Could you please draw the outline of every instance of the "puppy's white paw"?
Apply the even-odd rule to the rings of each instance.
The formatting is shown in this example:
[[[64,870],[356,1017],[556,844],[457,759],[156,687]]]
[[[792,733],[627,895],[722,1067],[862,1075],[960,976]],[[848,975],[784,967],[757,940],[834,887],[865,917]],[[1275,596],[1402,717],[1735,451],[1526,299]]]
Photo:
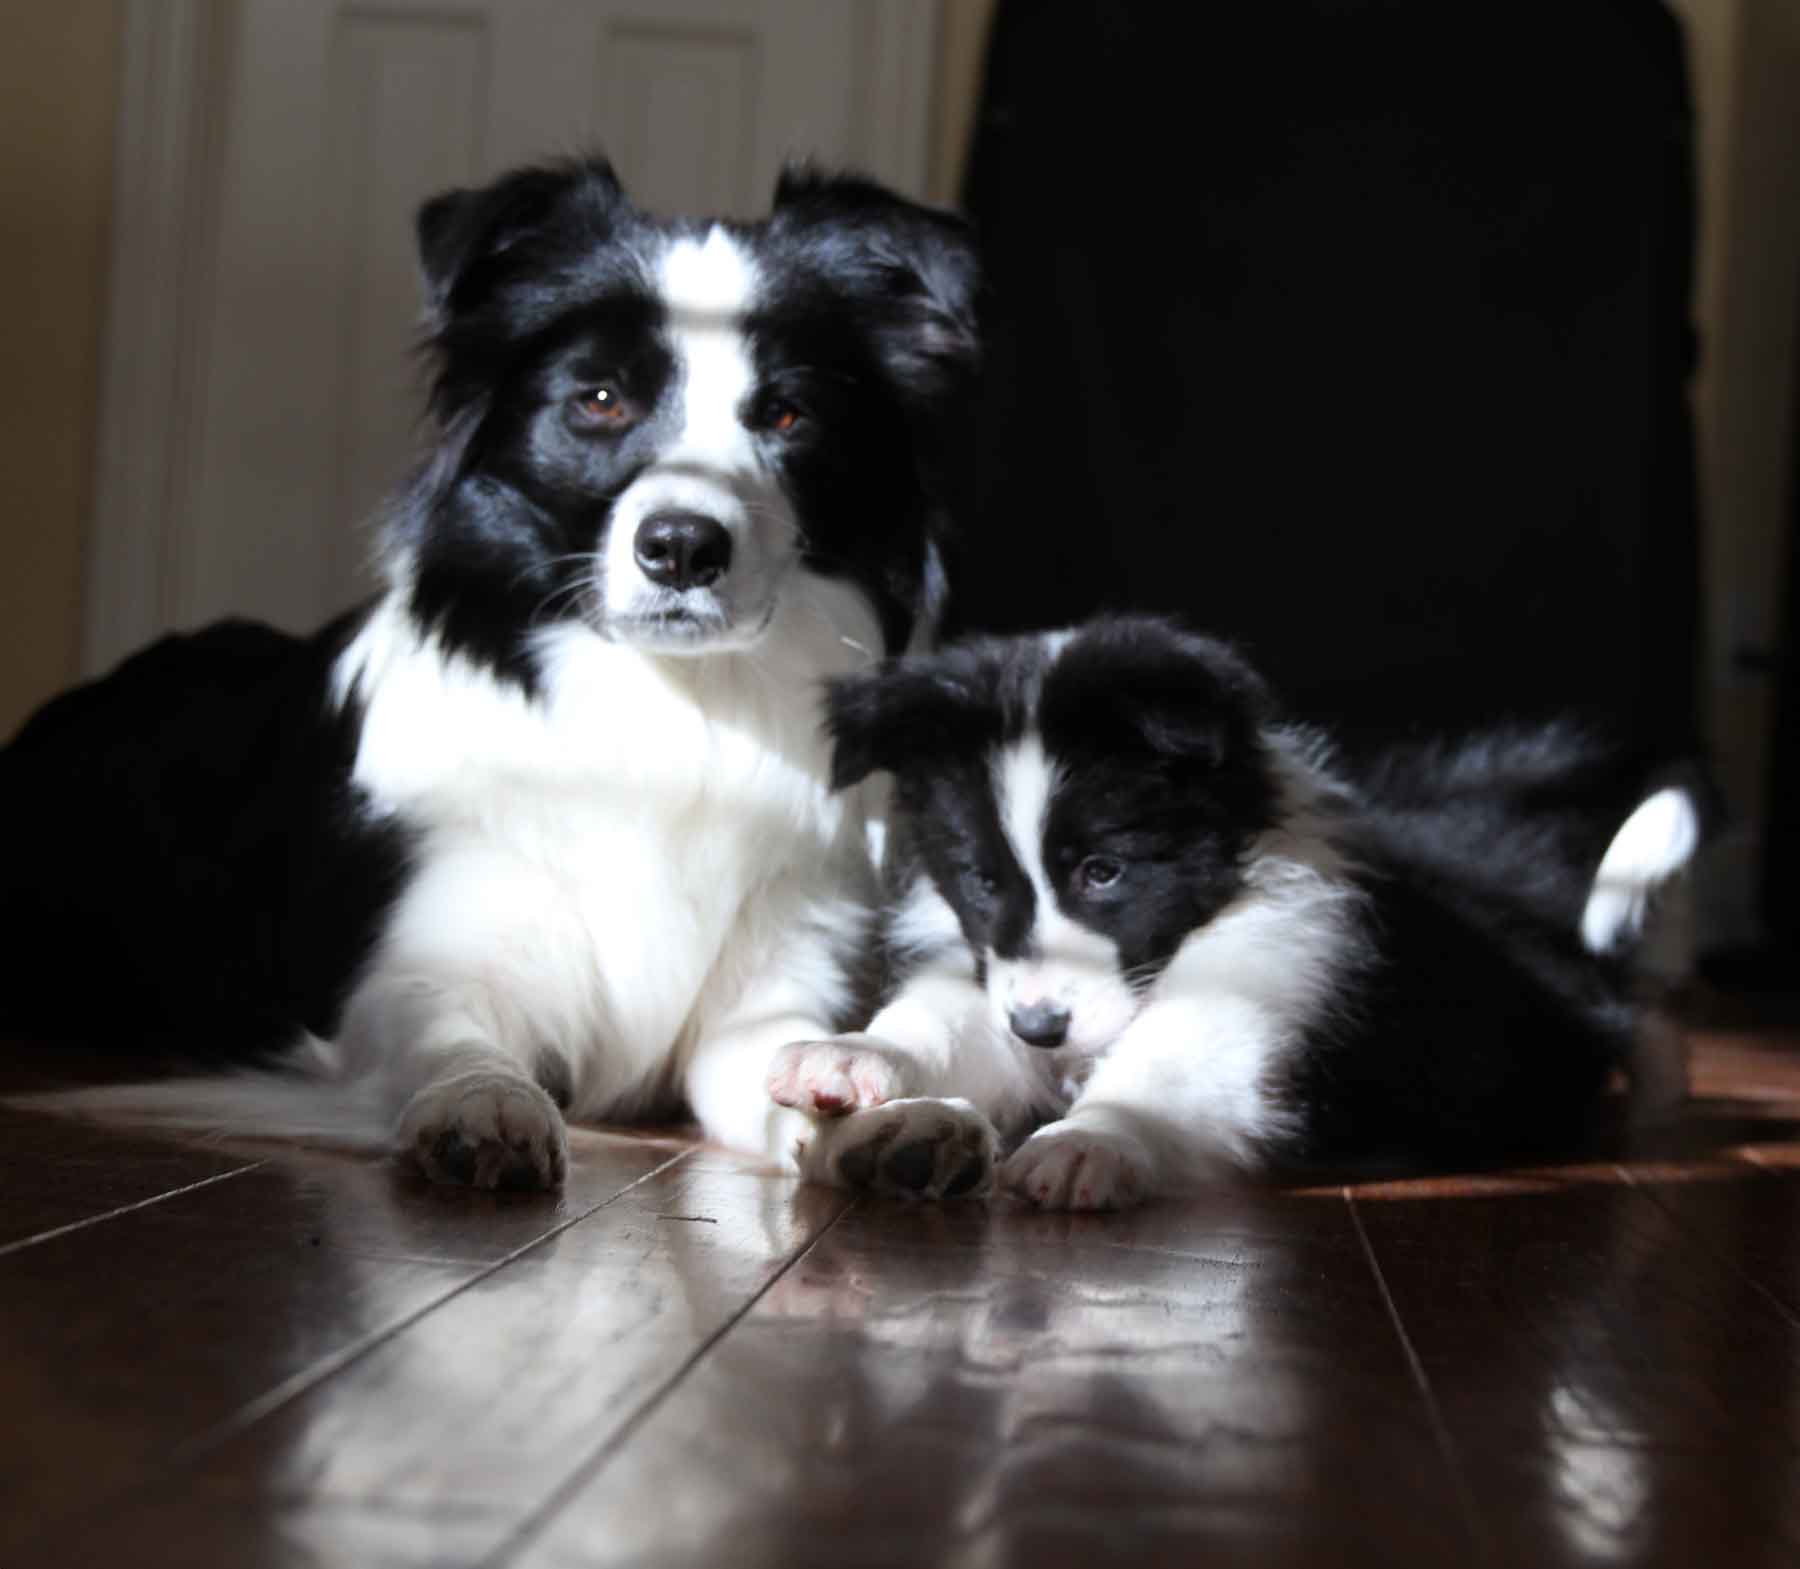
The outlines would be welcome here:
[[[428,1084],[409,1101],[396,1126],[396,1145],[434,1182],[491,1189],[550,1189],[562,1184],[567,1164],[567,1137],[561,1113],[543,1089],[522,1074],[479,1068]]]
[[[1134,1140],[1124,1135],[1088,1130],[1063,1122],[1053,1123],[1032,1136],[1008,1159],[1000,1174],[1003,1186],[1042,1208],[1064,1210],[1107,1210],[1134,1207],[1152,1194],[1152,1166],[1148,1153]]]
[[[779,1104],[823,1116],[838,1116],[898,1099],[906,1090],[901,1063],[868,1035],[846,1034],[825,1040],[795,1042],[781,1048],[774,1057],[767,1081],[768,1094]]]
[[[836,1186],[916,1199],[945,1199],[983,1196],[990,1190],[998,1156],[998,1137],[990,1122],[964,1099],[915,1098],[896,1100],[819,1125],[806,1159],[807,1174]]]

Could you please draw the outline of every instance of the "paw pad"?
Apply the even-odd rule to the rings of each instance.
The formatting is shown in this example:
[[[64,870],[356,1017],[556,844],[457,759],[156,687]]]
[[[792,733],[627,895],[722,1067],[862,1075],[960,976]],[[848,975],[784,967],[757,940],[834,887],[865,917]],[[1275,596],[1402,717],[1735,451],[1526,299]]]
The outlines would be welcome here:
[[[396,1129],[396,1143],[433,1182],[498,1190],[531,1191],[559,1187],[567,1169],[567,1139],[561,1116],[548,1095],[531,1080],[502,1072],[474,1072],[426,1086],[412,1098]]]
[[[837,1185],[906,1198],[941,1199],[979,1196],[989,1189],[997,1160],[998,1140],[989,1121],[965,1101],[922,1099],[900,1100],[852,1114],[821,1131],[825,1177]]]

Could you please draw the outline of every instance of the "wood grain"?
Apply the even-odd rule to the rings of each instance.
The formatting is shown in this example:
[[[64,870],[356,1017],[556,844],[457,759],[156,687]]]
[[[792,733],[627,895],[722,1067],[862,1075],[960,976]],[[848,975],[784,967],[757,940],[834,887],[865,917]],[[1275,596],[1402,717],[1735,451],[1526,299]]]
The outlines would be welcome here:
[[[1681,1565],[1707,1560],[1728,1543],[1734,1564],[1791,1563],[1800,1535],[1800,1409],[1800,1332],[1735,1266],[1692,1245],[1666,1212],[1606,1168],[1590,1168],[1507,1193],[1478,1193],[1447,1203],[1379,1189],[1356,1197],[1357,1213],[1487,1528],[1505,1561],[1546,1565],[1611,1561]],[[1714,1189],[1718,1202],[1742,1214],[1750,1182],[1734,1181]]]
[[[181,1492],[145,1488],[105,1520],[68,1538],[95,1558],[127,1552],[134,1541],[180,1535],[195,1510],[212,1519],[223,1508],[246,1532],[234,1543],[215,1518],[212,1538],[230,1562],[250,1562],[264,1526],[252,1497],[280,1510],[283,1540],[329,1556],[340,1552],[341,1522],[395,1510],[422,1532],[442,1518],[452,1527],[445,1538],[426,1540],[425,1562],[459,1561],[465,1550],[493,1551],[686,1367],[845,1206],[842,1196],[736,1170],[685,1172],[677,1162],[453,1295],[319,1383],[208,1447],[187,1470]],[[410,1264],[362,1250],[338,1256],[346,1280],[389,1291]]]
[[[32,1539],[91,1500],[157,1475],[261,1416],[453,1296],[507,1258],[554,1234],[675,1156],[666,1148],[621,1140],[592,1144],[563,1199],[464,1195],[453,1216],[461,1259],[443,1248],[447,1195],[374,1162],[283,1156],[219,1182],[204,1183],[0,1255],[0,1410],[26,1413],[30,1441],[10,1445],[0,1469],[0,1547]],[[126,1141],[116,1155],[126,1165],[133,1145]]]
[[[382,1161],[150,1138],[0,1107],[0,1559],[165,1565],[885,1566],[1240,1565],[1787,1565],[1800,1561],[1800,1038],[1735,1029],[1702,1038],[1694,1103],[1681,1123],[1573,1163],[1308,1188],[1228,1187],[1120,1216],[1047,1217],[1007,1201],[929,1209],[856,1201],[759,1170],[682,1132],[576,1131],[569,1189],[555,1197],[437,1190]],[[0,1093],[59,1082],[54,1054],[0,1060]],[[66,1083],[132,1070],[101,1055],[70,1057]]]
[[[1090,1564],[1097,1561],[1343,1562],[1462,1562],[1472,1545],[1447,1471],[1342,1201],[1224,1192],[1130,1216],[1048,1217],[1010,1206],[940,1211],[865,1204],[824,1237],[618,1451],[599,1456],[583,1486],[518,1560],[525,1564],[703,1563],[726,1541],[734,1564]],[[1372,1516],[1365,1504],[1394,1474],[1418,1478],[1418,1499],[1403,1515]]]

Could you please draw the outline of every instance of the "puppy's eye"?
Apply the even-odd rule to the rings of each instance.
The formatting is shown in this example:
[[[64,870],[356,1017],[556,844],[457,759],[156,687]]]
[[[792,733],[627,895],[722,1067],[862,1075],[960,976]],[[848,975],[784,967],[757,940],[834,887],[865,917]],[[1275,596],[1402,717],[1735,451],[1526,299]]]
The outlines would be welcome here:
[[[569,408],[572,419],[586,428],[617,428],[628,424],[634,416],[633,408],[616,382],[603,382],[583,391],[570,400]]]
[[[761,412],[761,423],[764,429],[774,434],[789,435],[806,420],[805,411],[792,401],[776,398],[765,403]]]
[[[1124,866],[1119,860],[1103,855],[1093,855],[1084,859],[1076,868],[1075,879],[1077,887],[1084,893],[1098,893],[1114,887],[1124,875]]]

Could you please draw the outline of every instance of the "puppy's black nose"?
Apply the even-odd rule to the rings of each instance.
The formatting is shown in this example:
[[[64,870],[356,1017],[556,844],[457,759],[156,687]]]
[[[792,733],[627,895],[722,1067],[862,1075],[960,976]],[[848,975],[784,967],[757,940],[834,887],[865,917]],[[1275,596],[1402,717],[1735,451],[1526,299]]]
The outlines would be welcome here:
[[[1070,1021],[1070,1012],[1052,1003],[1040,1002],[1011,1010],[1009,1021],[1013,1033],[1028,1044],[1048,1049],[1060,1046],[1066,1038]]]
[[[640,525],[634,539],[634,554],[644,575],[656,584],[680,590],[709,585],[723,576],[730,563],[732,551],[731,536],[719,522],[699,514],[671,512],[652,515]]]

